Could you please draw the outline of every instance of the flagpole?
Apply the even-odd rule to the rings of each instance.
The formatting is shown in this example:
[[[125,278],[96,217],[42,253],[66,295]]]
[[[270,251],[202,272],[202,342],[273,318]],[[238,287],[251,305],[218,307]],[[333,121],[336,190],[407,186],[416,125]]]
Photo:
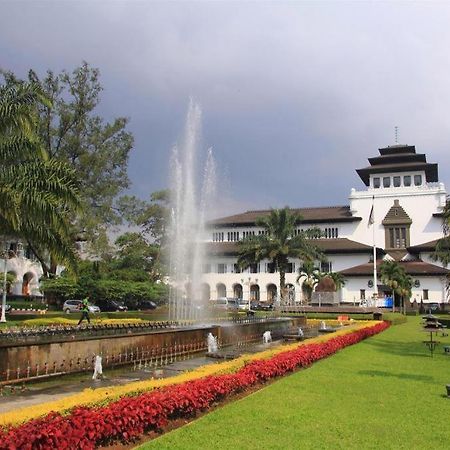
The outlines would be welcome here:
[[[373,215],[372,219],[373,243],[373,286],[374,290],[373,297],[374,302],[375,302],[378,296],[377,281],[377,274],[376,253],[376,248],[375,227],[375,217],[374,202],[375,196],[373,196],[372,199],[372,211]]]

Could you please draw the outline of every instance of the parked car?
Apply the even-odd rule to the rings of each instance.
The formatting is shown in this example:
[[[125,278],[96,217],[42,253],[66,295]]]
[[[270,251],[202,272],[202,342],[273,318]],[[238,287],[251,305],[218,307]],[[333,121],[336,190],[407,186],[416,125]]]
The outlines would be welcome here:
[[[262,311],[271,311],[273,308],[273,304],[265,303],[258,303],[254,309]]]
[[[82,300],[68,300],[66,301],[65,301],[62,308],[64,312],[68,314],[73,313],[77,313],[81,311]],[[100,313],[100,309],[98,306],[94,305],[89,305],[89,312],[94,313]]]
[[[128,310],[127,306],[120,302],[115,301],[115,300],[102,299],[96,301],[102,311],[107,312],[123,312]]]
[[[138,309],[143,310],[152,310],[157,308],[157,306],[155,302],[148,300],[143,300],[138,303]]]
[[[236,298],[219,297],[217,300],[213,300],[212,302],[214,306],[220,309],[235,310],[239,309],[239,300]]]

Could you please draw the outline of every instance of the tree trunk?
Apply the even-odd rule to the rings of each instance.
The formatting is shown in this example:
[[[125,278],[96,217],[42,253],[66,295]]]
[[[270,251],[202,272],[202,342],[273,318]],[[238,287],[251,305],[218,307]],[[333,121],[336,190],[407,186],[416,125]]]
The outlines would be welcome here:
[[[44,277],[47,278],[49,277],[50,269],[46,262],[45,261],[40,255],[37,251],[33,246],[29,240],[27,240],[27,243],[29,247],[40,263],[42,267]]]
[[[286,292],[285,273],[285,271],[281,269],[280,270],[280,304],[284,306],[286,303],[285,304]]]

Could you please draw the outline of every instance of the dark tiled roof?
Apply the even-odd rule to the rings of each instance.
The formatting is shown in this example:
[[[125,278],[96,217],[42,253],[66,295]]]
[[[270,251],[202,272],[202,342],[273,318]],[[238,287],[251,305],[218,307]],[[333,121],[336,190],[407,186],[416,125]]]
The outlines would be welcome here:
[[[394,200],[394,204],[389,210],[382,222],[383,225],[406,224],[411,224],[412,220],[405,211],[400,205],[398,200]]]
[[[374,250],[371,246],[347,239],[348,238],[338,238],[336,239],[318,239],[310,240],[310,242],[320,248],[324,253],[329,254],[352,253],[370,253]],[[235,242],[210,242],[206,244],[206,253],[212,255],[237,255],[238,249],[238,244]],[[377,253],[383,253],[383,250],[377,249]]]
[[[423,276],[428,276],[447,275],[450,271],[444,268],[418,260],[419,261],[400,261],[398,264],[403,267],[408,275]],[[373,276],[373,265],[371,262],[356,266],[340,271],[343,276]],[[377,262],[377,271],[383,261],[379,260]]]
[[[290,211],[301,215],[302,219],[299,223],[312,224],[316,223],[341,222],[347,222],[360,221],[362,218],[352,216],[349,206],[331,206],[327,207],[296,208]],[[225,217],[210,221],[208,225],[213,227],[224,226],[234,226],[238,227],[243,226],[250,226],[255,225],[255,223],[258,218],[268,216],[271,210],[256,210],[254,211],[248,211],[243,213]]]
[[[396,173],[400,172],[417,171],[425,170],[426,180],[428,182],[438,182],[438,164],[434,163],[412,162],[407,163],[389,164],[381,164],[374,166],[369,166],[362,169],[358,169],[356,170],[358,174],[364,183],[369,187],[369,178],[370,174],[393,172]]]
[[[369,186],[369,178],[371,174],[391,172],[395,173],[416,170],[424,170],[426,175],[427,182],[438,182],[438,165],[433,163],[426,163],[426,154],[416,154],[415,146],[401,145],[395,145],[379,149],[380,156],[369,158],[370,166],[361,169],[357,169],[357,173],[365,184]]]
[[[436,239],[431,241],[412,246],[408,247],[408,251],[415,254],[418,253],[426,251],[433,251],[436,249],[436,245],[438,241],[438,239]]]
[[[384,156],[398,154],[405,154],[403,153],[411,154],[415,154],[415,146],[406,145],[402,144],[397,144],[390,146],[382,148],[379,149],[379,151],[380,155]]]

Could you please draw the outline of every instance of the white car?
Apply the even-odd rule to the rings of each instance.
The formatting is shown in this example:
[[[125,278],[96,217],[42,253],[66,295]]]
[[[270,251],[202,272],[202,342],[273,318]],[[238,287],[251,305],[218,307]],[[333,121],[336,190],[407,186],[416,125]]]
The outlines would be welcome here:
[[[82,302],[81,300],[68,300],[64,303],[63,307],[63,311],[68,314],[73,313],[81,312],[81,308]],[[100,309],[98,306],[94,305],[89,305],[89,312],[92,313],[100,313]]]

